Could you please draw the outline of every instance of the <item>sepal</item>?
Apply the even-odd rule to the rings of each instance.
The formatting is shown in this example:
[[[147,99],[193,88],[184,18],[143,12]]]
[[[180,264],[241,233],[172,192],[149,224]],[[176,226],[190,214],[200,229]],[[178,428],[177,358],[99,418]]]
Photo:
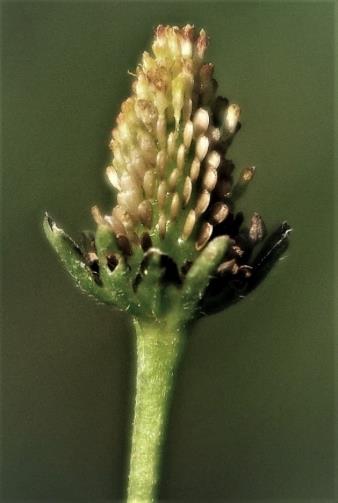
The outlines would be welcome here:
[[[216,273],[218,268],[224,257],[230,244],[231,239],[227,236],[220,236],[213,239],[203,250],[196,259],[187,274],[184,283],[182,295],[183,305],[183,309],[187,316],[192,314],[195,310],[211,280]]]
[[[95,272],[91,270],[79,246],[60,228],[56,224],[52,218],[46,212],[43,224],[44,231],[48,240],[56,252],[66,269],[73,278],[77,286],[84,292],[95,297],[100,301],[107,303],[111,303],[110,297],[100,284],[100,281]]]

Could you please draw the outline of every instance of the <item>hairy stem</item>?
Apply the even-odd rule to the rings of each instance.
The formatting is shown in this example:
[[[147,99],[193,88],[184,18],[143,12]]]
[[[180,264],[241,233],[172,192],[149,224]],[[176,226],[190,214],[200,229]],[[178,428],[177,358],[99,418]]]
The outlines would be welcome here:
[[[137,356],[136,393],[132,435],[127,503],[149,503],[155,500],[159,476],[160,462],[168,411],[175,371],[181,356],[185,338],[185,330],[180,324],[165,322],[150,324],[134,321],[136,330]]]

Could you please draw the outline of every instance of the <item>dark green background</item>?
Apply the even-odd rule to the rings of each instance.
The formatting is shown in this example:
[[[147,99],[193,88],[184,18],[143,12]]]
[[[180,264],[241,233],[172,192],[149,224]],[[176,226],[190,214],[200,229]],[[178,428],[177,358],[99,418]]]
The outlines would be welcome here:
[[[2,497],[6,502],[29,500],[66,502],[120,499],[123,494],[126,443],[130,414],[128,397],[132,388],[133,344],[128,317],[93,303],[75,289],[41,233],[41,222],[45,208],[73,235],[92,224],[89,209],[94,202],[108,209],[113,198],[104,180],[104,168],[109,157],[108,138],[121,102],[129,93],[131,79],[126,72],[134,69],[141,51],[147,47],[155,24],[191,22],[206,29],[212,38],[207,58],[215,63],[221,93],[240,103],[243,111],[243,127],[230,153],[239,168],[253,162],[259,171],[242,208],[248,213],[259,210],[270,228],[287,217],[294,230],[288,255],[254,294],[230,310],[199,322],[194,331],[178,381],[165,454],[161,498],[173,501],[244,501],[254,499],[268,501],[329,500],[334,497],[333,261],[333,3],[124,2],[8,2],[3,5],[3,114],[2,243],[3,264],[2,421]]]

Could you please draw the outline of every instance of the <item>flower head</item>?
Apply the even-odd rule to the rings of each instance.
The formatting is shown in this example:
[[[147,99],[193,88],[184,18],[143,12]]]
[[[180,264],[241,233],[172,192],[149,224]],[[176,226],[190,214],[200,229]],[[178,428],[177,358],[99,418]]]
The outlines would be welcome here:
[[[218,94],[213,64],[202,62],[208,41],[205,31],[197,32],[191,24],[181,27],[160,25],[156,28],[150,53],[145,51],[137,68],[131,95],[122,104],[111,139],[112,160],[106,171],[108,180],[117,192],[117,204],[109,214],[104,214],[96,206],[91,209],[97,227],[96,234],[84,234],[82,246],[75,245],[48,217],[44,223],[47,235],[81,288],[103,301],[127,310],[137,317],[163,317],[175,307],[188,320],[194,317],[221,309],[241,298],[258,284],[288,245],[289,226],[284,223],[268,237],[262,219],[256,212],[245,226],[243,215],[235,211],[235,205],[255,175],[254,166],[245,167],[234,182],[234,165],[227,157],[227,151],[240,127],[240,107]]]

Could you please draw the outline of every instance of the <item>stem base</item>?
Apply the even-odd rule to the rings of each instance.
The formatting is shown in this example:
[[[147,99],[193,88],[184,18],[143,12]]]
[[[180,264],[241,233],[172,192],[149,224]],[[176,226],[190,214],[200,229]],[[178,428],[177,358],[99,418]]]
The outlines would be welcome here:
[[[137,357],[136,393],[133,426],[127,503],[149,503],[154,501],[159,477],[160,458],[165,432],[167,417],[176,368],[182,355],[185,338],[185,328],[176,323],[172,324],[165,322],[150,324],[134,321],[136,331]]]

